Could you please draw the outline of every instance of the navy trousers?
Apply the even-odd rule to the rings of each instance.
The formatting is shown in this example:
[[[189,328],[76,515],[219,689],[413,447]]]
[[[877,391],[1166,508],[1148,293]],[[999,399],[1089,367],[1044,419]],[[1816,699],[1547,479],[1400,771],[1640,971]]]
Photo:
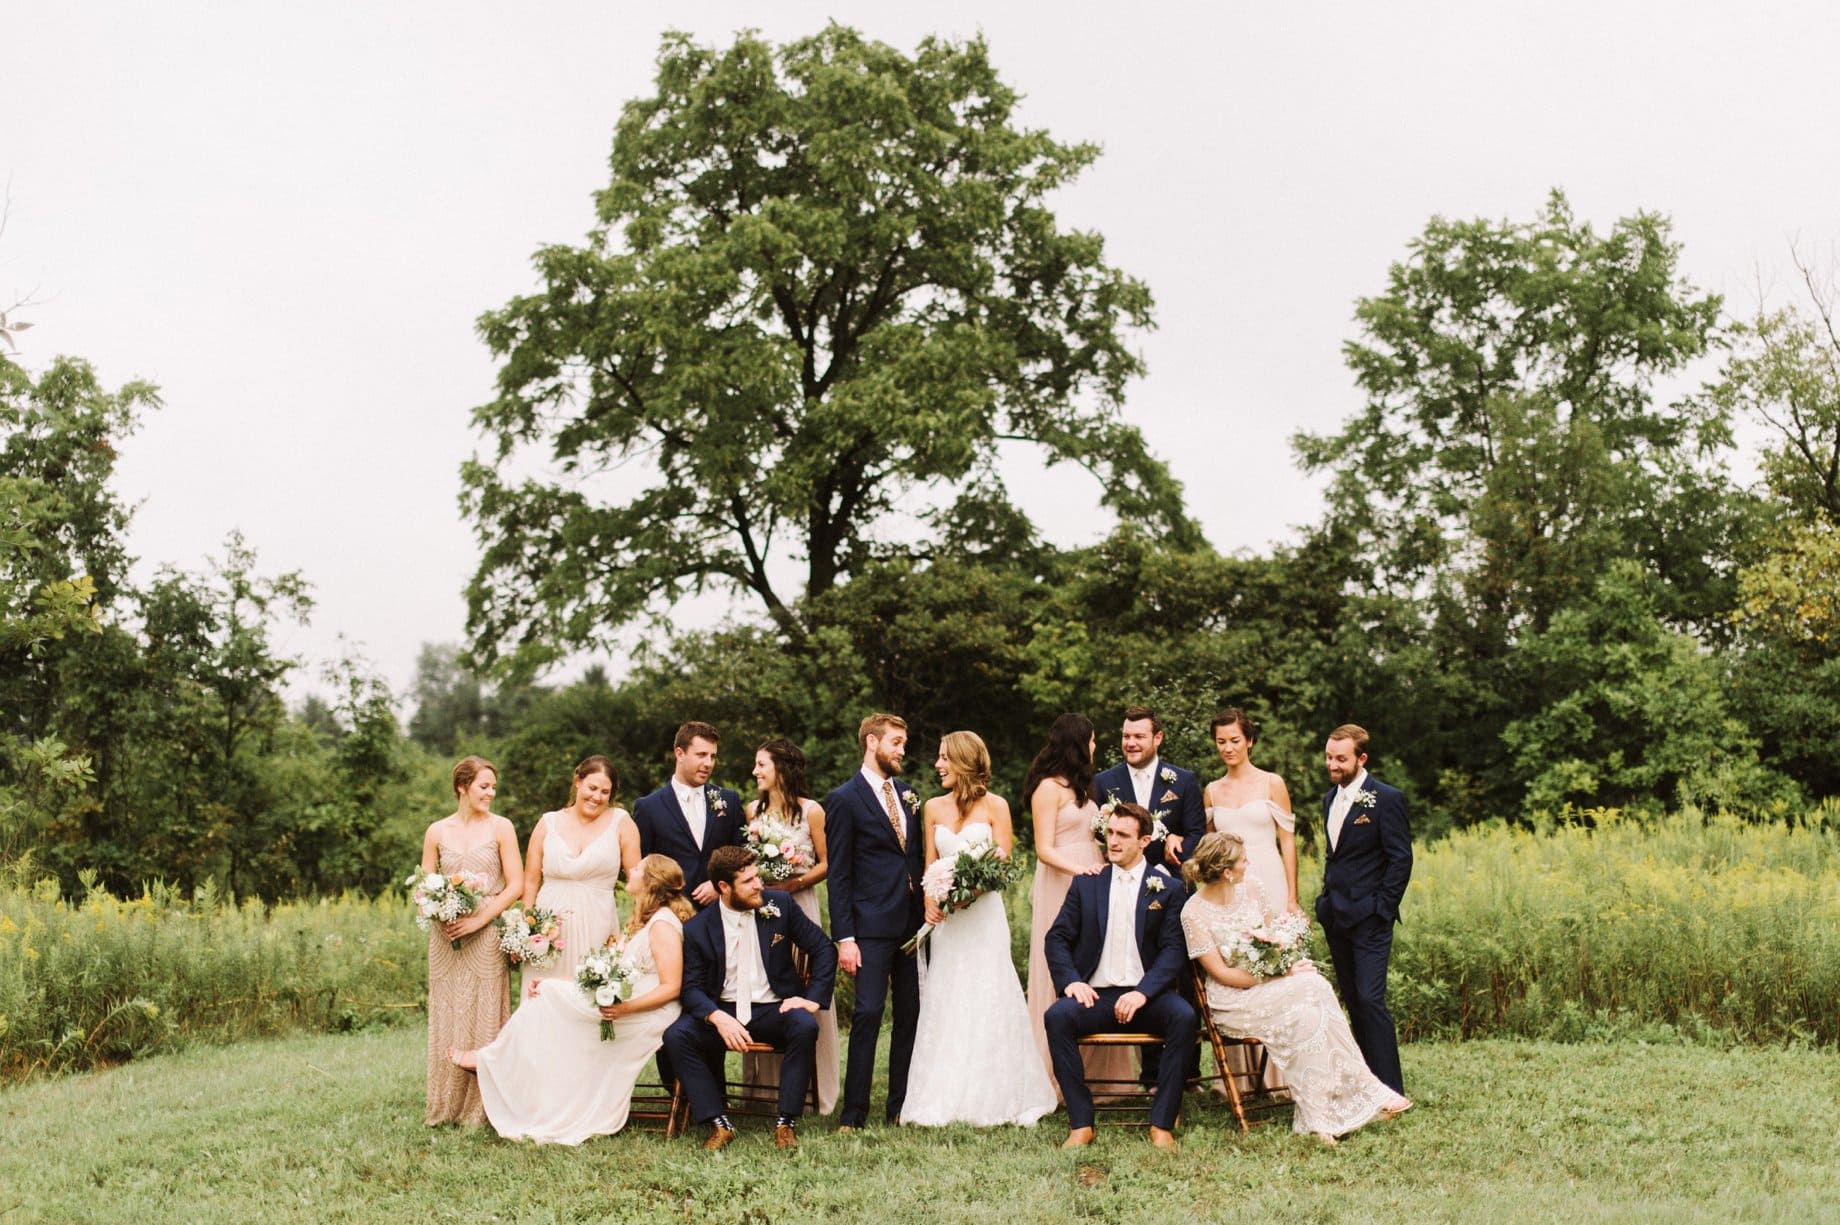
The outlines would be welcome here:
[[[1187,1048],[1193,1046],[1197,1020],[1193,1008],[1174,991],[1165,991],[1148,1000],[1128,1024],[1117,1021],[1114,1010],[1118,998],[1133,988],[1114,987],[1097,989],[1098,1001],[1088,1008],[1065,996],[1048,1009],[1044,1021],[1052,1063],[1066,1106],[1071,1130],[1093,1126],[1093,1101],[1076,1039],[1095,1033],[1144,1031],[1163,1035],[1166,1056],[1156,1060],[1157,1080],[1150,1120],[1153,1126],[1172,1131],[1181,1105]]]
[[[1395,1023],[1386,1004],[1387,973],[1393,934],[1391,921],[1372,916],[1348,928],[1323,926],[1339,990],[1348,1012],[1352,1033],[1372,1074],[1395,1091],[1403,1094],[1403,1081]]]
[[[867,1120],[880,1030],[888,997],[892,994],[893,1028],[889,1062],[886,1119],[897,1122],[906,1094],[919,1009],[918,958],[902,952],[898,939],[858,938],[857,943],[862,961],[854,980],[856,988],[839,1124],[861,1128]]]
[[[684,1014],[668,1028],[662,1041],[689,1099],[692,1119],[705,1124],[725,1112],[725,1061],[728,1050],[715,1026],[705,1020]],[[755,1041],[771,1044],[785,1052],[780,1072],[778,1113],[796,1119],[803,1111],[814,1066],[818,1024],[817,1015],[798,1009],[782,1013],[777,1003],[755,1005],[747,1029]],[[733,1003],[724,1000],[718,1005],[732,1016],[735,1012]]]

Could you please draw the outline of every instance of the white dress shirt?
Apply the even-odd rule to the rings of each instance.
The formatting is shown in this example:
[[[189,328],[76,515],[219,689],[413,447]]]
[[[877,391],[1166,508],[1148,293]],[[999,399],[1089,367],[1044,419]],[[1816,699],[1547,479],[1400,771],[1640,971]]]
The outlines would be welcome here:
[[[679,804],[697,846],[701,849],[704,845],[707,829],[706,800],[703,787],[690,787],[674,776],[672,782]]]
[[[1341,830],[1344,822],[1353,805],[1355,795],[1362,790],[1367,780],[1367,773],[1363,767],[1349,784],[1340,788],[1332,804],[1328,822],[1327,832],[1330,848],[1335,849],[1338,843]]]
[[[769,982],[760,947],[755,911],[735,909],[721,903],[726,945],[725,980],[719,999],[735,1003],[737,1018],[744,1024],[751,1020],[751,1005],[778,1001]]]
[[[1129,872],[1112,865],[1107,930],[1100,960],[1091,984],[1094,988],[1115,987],[1135,987],[1142,979],[1144,971],[1135,931],[1137,904],[1144,872],[1148,870],[1147,861],[1141,859]]]
[[[1127,766],[1132,780],[1136,803],[1148,809],[1154,809],[1156,773],[1161,759],[1153,757],[1141,770]]]

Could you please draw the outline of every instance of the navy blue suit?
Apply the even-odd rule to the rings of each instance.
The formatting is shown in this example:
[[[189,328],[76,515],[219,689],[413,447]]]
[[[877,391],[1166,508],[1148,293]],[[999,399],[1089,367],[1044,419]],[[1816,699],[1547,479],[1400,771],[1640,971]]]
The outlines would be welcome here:
[[[667,1029],[663,1042],[684,1085],[695,1121],[708,1122],[724,1112],[724,1064],[727,1049],[711,1018],[718,1010],[735,1016],[735,1003],[720,999],[727,975],[727,941],[721,903],[705,908],[685,924],[681,1017]],[[820,926],[809,919],[786,892],[765,889],[763,907],[755,912],[755,925],[769,985],[779,998],[803,997],[829,1009],[836,970],[836,950]],[[747,1027],[753,1039],[783,1048],[778,1113],[793,1118],[801,1113],[814,1065],[818,1018],[800,1009],[782,1013],[778,1004],[756,1004]],[[810,980],[802,979],[790,955],[796,946],[810,957]],[[762,913],[770,903],[777,915]]]
[[[1411,874],[1412,854],[1407,807],[1403,794],[1369,775],[1360,786],[1375,796],[1372,804],[1354,803],[1345,817],[1333,849],[1327,847],[1328,820],[1338,789],[1332,786],[1323,798],[1325,841],[1324,883],[1314,909],[1327,941],[1341,995],[1349,1011],[1352,1032],[1372,1073],[1397,1092],[1404,1093],[1396,1027],[1386,1003],[1386,983],[1393,924],[1399,920],[1401,902]]]
[[[905,1097],[918,1015],[918,959],[901,952],[901,946],[925,921],[920,880],[924,868],[922,830],[917,793],[897,778],[895,788],[906,835],[904,848],[889,819],[883,798],[859,771],[824,799],[831,929],[836,940],[854,939],[860,955],[839,1124],[860,1127],[867,1120],[878,1039],[887,997],[893,995],[893,1017],[886,1118],[897,1120]]]
[[[699,847],[693,836],[670,780],[658,789],[635,802],[632,815],[640,837],[640,855],[663,854],[677,862],[685,877],[685,897],[689,897],[700,884],[707,882],[707,858],[712,851],[723,845],[742,845],[745,840],[745,819],[741,799],[735,791],[704,784],[706,824],[704,840]]]
[[[1197,1020],[1193,1009],[1176,988],[1189,967],[1180,915],[1187,896],[1181,881],[1161,865],[1148,865],[1138,890],[1135,937],[1144,972],[1136,987],[1098,987],[1098,1002],[1088,1007],[1065,995],[1070,984],[1089,981],[1099,968],[1109,925],[1113,865],[1095,875],[1073,877],[1062,908],[1044,937],[1044,953],[1058,998],[1043,1018],[1052,1061],[1073,1130],[1093,1126],[1093,1105],[1076,1039],[1092,1033],[1142,1031],[1162,1034],[1165,1044],[1183,1050],[1193,1045]],[[1152,1125],[1172,1131],[1180,1106],[1186,1058],[1161,1058],[1156,1061],[1156,1094],[1151,1113]],[[1113,1011],[1119,997],[1135,989],[1147,998],[1130,1023],[1119,1023]]]
[[[1201,784],[1194,773],[1159,758],[1155,764],[1149,808],[1153,815],[1160,815],[1168,832],[1183,837],[1183,850],[1177,855],[1177,862],[1184,862],[1206,830],[1207,820]],[[1102,805],[1114,797],[1121,802],[1137,802],[1128,764],[1121,762],[1099,773],[1094,780],[1095,794]],[[1144,854],[1153,863],[1166,863],[1164,842],[1159,839],[1150,844]],[[1163,776],[1165,770],[1174,775],[1173,781]]]

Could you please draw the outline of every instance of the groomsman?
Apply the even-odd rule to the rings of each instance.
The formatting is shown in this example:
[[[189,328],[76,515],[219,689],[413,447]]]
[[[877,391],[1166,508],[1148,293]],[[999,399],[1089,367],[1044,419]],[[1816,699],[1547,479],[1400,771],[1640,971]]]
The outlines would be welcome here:
[[[839,1131],[851,1131],[866,1125],[880,1028],[887,999],[892,994],[893,1022],[885,1113],[888,1122],[897,1122],[905,1097],[917,1023],[919,998],[917,958],[901,953],[901,946],[923,923],[923,844],[918,795],[899,779],[907,738],[906,722],[894,715],[877,713],[865,718],[859,728],[862,769],[824,799],[831,928],[838,943],[839,968],[854,975],[856,988]]]
[[[1077,1042],[1080,1036],[1104,1032],[1146,1031],[1159,1034],[1177,1051],[1156,1061],[1157,1077],[1149,1139],[1159,1148],[1176,1149],[1173,1130],[1181,1103],[1187,1048],[1193,1047],[1197,1016],[1176,986],[1188,973],[1188,954],[1180,917],[1187,895],[1180,880],[1162,864],[1150,864],[1144,853],[1150,843],[1150,816],[1142,807],[1125,801],[1113,809],[1108,828],[1106,870],[1073,878],[1061,910],[1044,937],[1044,952],[1059,999],[1046,1011],[1044,1022],[1053,1066],[1067,1109],[1070,1131],[1063,1148],[1084,1147],[1095,1139],[1093,1102]]]
[[[1346,724],[1331,731],[1325,750],[1326,768],[1332,784],[1322,800],[1327,842],[1323,887],[1316,903],[1316,916],[1322,927],[1355,1039],[1372,1073],[1396,1092],[1404,1093],[1395,1024],[1386,1003],[1386,985],[1393,931],[1410,875],[1413,858],[1406,801],[1399,791],[1366,773],[1368,733],[1358,725]]]
[[[719,846],[743,845],[745,826],[741,799],[736,791],[709,785],[721,735],[707,723],[691,721],[681,725],[674,736],[674,775],[662,786],[634,803],[633,819],[639,833],[641,856],[659,852],[675,860],[683,872],[687,894],[700,909],[709,905],[718,897],[704,866],[710,852]]]
[[[1206,830],[1206,816],[1200,783],[1194,773],[1161,759],[1160,751],[1164,736],[1161,720],[1154,710],[1140,705],[1125,709],[1120,742],[1125,761],[1097,774],[1093,783],[1101,805],[1109,798],[1138,804],[1163,822],[1169,834],[1167,840],[1153,840],[1146,855],[1152,862],[1178,866]]]
[[[750,1041],[766,1042],[783,1049],[775,1142],[780,1149],[797,1148],[796,1129],[812,1076],[818,1028],[817,1013],[830,1005],[836,965],[836,950],[822,929],[806,916],[788,893],[763,888],[752,850],[723,846],[712,853],[708,867],[720,902],[698,913],[684,926],[682,1014],[665,1032],[664,1047],[681,1073],[693,1120],[710,1128],[703,1148],[717,1151],[734,1139],[735,1130],[726,1113],[724,1065],[727,1051],[744,1051]],[[810,980],[802,980],[790,954],[796,946],[810,959]]]

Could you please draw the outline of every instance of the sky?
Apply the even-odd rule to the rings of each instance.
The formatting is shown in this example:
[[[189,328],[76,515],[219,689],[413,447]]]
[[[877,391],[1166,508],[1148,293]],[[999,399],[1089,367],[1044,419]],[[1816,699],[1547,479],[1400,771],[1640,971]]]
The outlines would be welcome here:
[[[0,171],[10,202],[0,246],[0,308],[33,323],[19,357],[35,370],[60,353],[88,358],[110,386],[141,377],[160,386],[164,403],[120,449],[117,489],[138,507],[129,540],[144,576],[162,565],[203,571],[234,529],[256,550],[262,572],[301,571],[318,601],[310,624],[277,633],[308,669],[354,651],[403,690],[422,642],[461,642],[477,542],[458,509],[460,463],[488,445],[469,425],[497,370],[474,321],[537,283],[529,258],[539,246],[584,238],[622,104],[649,93],[661,31],[680,28],[715,46],[752,27],[777,43],[816,31],[833,18],[910,53],[923,36],[984,37],[1029,126],[1103,147],[1103,157],[1055,201],[1063,224],[1103,233],[1108,260],[1151,286],[1158,326],[1132,339],[1148,365],[1123,407],[1186,488],[1192,513],[1221,550],[1263,552],[1318,517],[1323,480],[1299,473],[1288,441],[1296,431],[1332,432],[1361,402],[1341,358],[1358,298],[1382,291],[1387,270],[1432,216],[1530,220],[1554,187],[1600,229],[1640,209],[1669,215],[1688,278],[1746,316],[1760,300],[1790,300],[1792,244],[1819,257],[1840,238],[1840,160],[1834,157],[1831,49],[1840,45],[1840,7],[1824,4],[1119,4],[620,3],[138,3],[11,5],[0,22]],[[1090,477],[1014,455],[1004,465],[1012,493],[1059,545],[1090,544],[1111,527]],[[710,623],[730,606],[705,598],[685,616]]]

